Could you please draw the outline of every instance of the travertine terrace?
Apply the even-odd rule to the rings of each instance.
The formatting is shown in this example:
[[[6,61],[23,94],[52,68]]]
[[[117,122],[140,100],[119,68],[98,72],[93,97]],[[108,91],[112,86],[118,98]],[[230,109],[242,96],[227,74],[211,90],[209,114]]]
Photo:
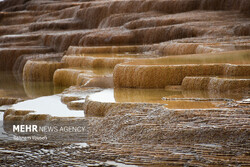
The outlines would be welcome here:
[[[57,94],[57,87],[68,88],[56,96],[58,102],[67,105],[67,110],[82,113],[83,119],[89,120],[89,151],[83,152],[83,156],[95,159],[113,160],[130,164],[164,166],[199,166],[203,165],[212,166],[228,165],[243,166],[250,165],[249,121],[250,61],[250,0],[59,0],[5,0],[0,3],[0,106],[18,103],[5,110],[4,121],[18,121],[22,123],[33,120],[51,121],[58,118],[47,113],[43,114],[29,108],[19,109],[14,107],[29,103],[48,105],[49,103],[34,98],[53,94]],[[34,99],[30,103],[27,99]],[[13,92],[18,89],[17,93]]]

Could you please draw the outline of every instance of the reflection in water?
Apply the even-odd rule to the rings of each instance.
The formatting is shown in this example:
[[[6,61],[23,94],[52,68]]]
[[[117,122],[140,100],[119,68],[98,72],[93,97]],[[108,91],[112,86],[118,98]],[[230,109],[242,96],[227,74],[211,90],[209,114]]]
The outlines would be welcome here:
[[[28,82],[24,81],[24,88],[25,92],[29,98],[33,98],[42,96],[51,95],[52,95],[54,90],[53,87],[53,83],[51,82]]]
[[[17,81],[13,75],[12,72],[8,71],[0,71],[0,97],[14,97],[23,98],[27,98],[27,96],[24,90],[22,83]]]
[[[182,97],[182,93],[181,90],[177,90],[173,91],[174,90],[155,89],[135,89],[122,88],[118,89],[114,89],[114,95],[117,102],[126,102],[124,101],[131,102],[141,102],[160,103],[164,103],[161,99],[166,96],[178,98],[178,97]]]
[[[114,97],[114,90],[112,89],[106,89],[100,92],[96,93],[95,93],[89,96],[90,99],[94,101],[105,102],[103,103],[108,102],[116,102],[115,98]]]
[[[169,98],[226,98],[233,99],[237,100],[242,98],[244,96],[241,94],[236,94],[218,93],[200,90],[195,90],[189,91],[178,89],[175,90],[171,89],[139,89],[119,88],[115,89],[114,90],[114,97],[117,103],[118,102],[126,102],[124,101],[131,102],[152,102],[156,103],[157,102],[161,102],[162,97]]]
[[[58,95],[53,95],[54,94],[60,93],[63,91],[64,87],[54,87],[52,82],[25,82],[21,83],[17,82],[15,78],[12,73],[13,72],[0,72],[0,98],[1,96],[8,97],[17,97],[25,99],[40,97],[40,98],[29,100],[15,104],[11,107],[11,108],[19,110],[34,110],[37,112],[34,114],[48,114],[52,116],[69,117],[80,117],[84,116],[84,115],[83,111],[79,112],[80,111],[69,110],[66,105],[61,103],[61,97]],[[49,96],[47,95],[52,95],[54,96]],[[41,96],[45,96],[46,97],[41,97]]]
[[[26,82],[28,81],[22,82],[18,82],[12,73],[13,72],[7,71],[0,71],[0,97],[14,97],[26,99],[40,97],[42,96],[46,96],[55,94],[60,93],[63,91],[64,87],[54,87],[52,82]]]
[[[222,98],[235,99],[235,100],[240,99],[244,96],[240,94],[217,94],[205,91],[188,91],[176,90],[154,89],[137,89],[121,88],[119,89],[106,89],[100,92],[90,95],[89,98],[90,100],[95,101],[107,103],[111,103],[118,102],[123,103],[127,102],[138,103],[152,103],[167,104],[166,108],[181,109],[204,108],[215,108],[219,107],[219,105],[225,102],[220,100],[217,101],[218,98]],[[163,100],[163,96],[165,98],[178,99],[176,100]],[[200,99],[204,99],[204,101],[196,101],[195,98]],[[211,98],[215,100],[208,100]],[[184,100],[182,99],[189,99],[190,100]]]
[[[57,117],[84,117],[84,115],[83,111],[73,110],[68,109],[67,105],[62,103],[61,100],[61,96],[59,95],[53,95],[51,96],[46,96],[30,100],[29,100],[15,104],[11,107],[11,109],[18,110],[25,110],[36,111],[35,114],[46,114]]]
[[[51,95],[61,93],[64,89],[66,87],[54,87],[53,82],[30,82],[24,81],[24,88],[25,92],[29,98],[34,98],[38,97]]]

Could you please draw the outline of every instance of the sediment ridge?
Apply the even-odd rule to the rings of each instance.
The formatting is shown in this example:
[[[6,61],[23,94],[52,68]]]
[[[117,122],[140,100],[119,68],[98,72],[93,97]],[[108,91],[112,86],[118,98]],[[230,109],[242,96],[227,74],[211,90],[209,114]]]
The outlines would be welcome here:
[[[6,110],[3,117],[4,123],[15,122],[24,123],[35,121],[49,122],[54,120],[74,122],[78,117],[89,122],[88,142],[90,146],[77,152],[58,166],[69,165],[85,166],[78,160],[84,158],[96,159],[105,161],[109,160],[129,164],[146,166],[150,165],[161,166],[201,166],[205,164],[209,166],[228,166],[233,165],[246,166],[250,164],[249,157],[249,123],[250,59],[250,0],[107,0],[64,0],[60,1],[48,0],[5,0],[0,3],[0,70],[2,78],[0,84],[0,105],[14,105]],[[29,100],[22,101],[7,90],[23,87],[21,93],[26,95]],[[49,103],[56,106],[52,110],[45,108],[42,112],[41,105],[47,107]],[[56,88],[68,88],[61,93],[57,94]],[[16,160],[13,164],[23,166],[23,162]],[[9,79],[5,74],[10,72],[15,74]],[[32,161],[29,165],[38,163],[37,159]],[[15,80],[14,86],[8,80]],[[6,159],[0,161],[8,164]],[[6,153],[0,151],[1,155]]]
[[[240,0],[234,1],[230,0],[224,1],[192,0],[184,1],[180,0],[176,1],[169,0],[157,1],[144,1],[140,0],[132,1],[127,0],[121,1],[70,2],[64,1],[60,3],[51,1],[18,1],[21,5],[16,4],[13,0],[6,0],[2,3],[1,22],[1,35],[0,39],[2,48],[1,55],[6,63],[1,65],[1,70],[11,70],[18,57],[24,54],[34,54],[52,51],[62,52],[67,50],[69,46],[80,46],[131,45],[126,47],[113,47],[113,50],[117,49],[121,51],[149,50],[156,51],[164,55],[169,54],[182,54],[204,52],[224,51],[229,48],[224,46],[218,46],[227,43],[233,47],[245,45],[249,42],[249,38],[245,38],[245,41],[239,39],[236,44],[229,42],[237,37],[240,39],[249,36],[249,20],[247,7],[249,7],[249,2],[246,0]],[[24,47],[26,42],[32,42],[28,44],[37,48],[17,49],[16,46],[22,42]],[[180,45],[182,51],[171,51],[167,48],[177,47],[174,45]],[[85,52],[98,52],[96,48],[84,48]],[[180,43],[180,39],[187,38],[185,43]],[[103,48],[102,52],[111,52]],[[137,44],[141,47],[132,46]],[[19,18],[21,13],[23,19]],[[19,28],[15,27],[18,23]],[[192,41],[200,41],[197,43]],[[218,43],[218,38],[221,38]]]

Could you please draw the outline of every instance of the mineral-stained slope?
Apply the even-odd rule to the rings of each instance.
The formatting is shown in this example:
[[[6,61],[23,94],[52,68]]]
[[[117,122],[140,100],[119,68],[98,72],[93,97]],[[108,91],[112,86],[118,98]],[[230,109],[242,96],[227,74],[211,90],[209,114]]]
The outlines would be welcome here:
[[[70,108],[84,111],[89,122],[89,141],[91,147],[77,155],[93,159],[114,160],[122,162],[142,165],[171,166],[201,166],[205,164],[209,166],[233,165],[244,166],[250,165],[249,156],[249,117],[250,63],[250,0],[244,0],[5,0],[0,2],[0,71],[12,71],[17,80],[24,81],[25,92],[29,92],[30,97],[37,97],[36,89],[36,82],[53,82],[54,86],[68,86],[77,85],[82,87],[72,87],[65,91],[60,100]],[[8,109],[5,113],[5,121],[25,121],[39,119],[49,121],[56,118],[46,115],[35,115],[36,111]],[[152,100],[150,91],[145,94],[145,90],[139,88],[159,89],[157,94],[162,95],[158,100],[162,104],[148,104],[137,98]],[[95,99],[90,96],[102,90],[100,88],[114,88],[112,97],[115,101],[109,101],[108,95]],[[17,102],[18,98],[5,98],[0,98],[0,104],[11,104]],[[176,107],[170,108],[170,104],[187,104],[188,101],[189,106]],[[75,165],[83,165],[72,159],[77,156],[71,158]],[[84,98],[73,95],[75,94],[85,94]],[[125,91],[129,88],[139,89],[135,91]],[[15,164],[26,165],[17,160]],[[99,87],[93,91],[89,91],[94,87]],[[167,90],[169,94],[160,94]],[[38,164],[34,159],[33,164]]]
[[[169,54],[201,53],[237,49],[237,47],[249,47],[249,33],[250,35],[249,10],[250,4],[248,0],[159,0],[122,0],[116,1],[112,0],[106,1],[55,1],[29,0],[25,1],[5,0],[0,5],[2,10],[0,14],[0,42],[1,70],[11,70],[18,57],[22,55],[55,52],[62,52],[68,49],[70,45],[79,46],[120,45],[142,45],[151,44],[143,47],[147,50],[157,51],[164,55]]]

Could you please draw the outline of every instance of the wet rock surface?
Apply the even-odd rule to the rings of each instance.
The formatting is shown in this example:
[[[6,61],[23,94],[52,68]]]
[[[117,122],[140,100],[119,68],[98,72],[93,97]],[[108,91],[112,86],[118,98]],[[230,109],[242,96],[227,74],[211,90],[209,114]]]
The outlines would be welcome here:
[[[7,141],[3,140],[0,145],[1,162],[4,164],[9,163],[17,166],[31,164],[38,166],[43,164],[54,166],[68,165],[77,166],[103,166],[127,164],[127,165],[152,166],[168,166],[175,165],[180,166],[189,165],[193,166],[210,165],[224,166],[231,165],[249,165],[249,143],[248,139],[249,135],[249,97],[245,96],[243,100],[236,100],[221,98],[183,98],[180,100],[207,101],[224,101],[218,109],[169,109],[165,106],[161,104],[135,103],[124,103],[110,104],[105,110],[105,116],[93,117],[88,116],[84,119],[88,120],[88,133],[86,142],[90,145],[85,148],[79,147],[77,143],[66,143],[62,137],[63,141],[50,143],[45,141],[41,142],[28,141],[28,142]],[[100,92],[102,89],[96,88],[71,87],[62,94],[61,100],[67,104],[77,100],[82,100],[84,106],[86,95],[96,92]],[[181,99],[179,98],[164,98],[163,100],[173,101]],[[12,111],[21,116],[25,112],[19,111]],[[65,119],[59,118],[55,120],[61,122]],[[53,133],[50,137],[53,137]]]
[[[221,63],[211,60],[211,63],[207,64],[205,59],[200,58],[205,62],[197,64],[195,58],[198,55],[194,55],[193,58],[186,62],[179,63],[173,64],[169,63],[169,57],[165,57],[165,62],[163,58],[147,60],[141,62],[137,60],[137,61],[119,64],[115,67],[114,72],[114,83],[115,87],[140,88],[162,88],[168,85],[180,85],[184,83],[184,89],[186,83],[184,78],[190,76],[220,76],[225,78],[213,78],[207,82],[207,89],[210,89],[223,92],[224,91],[232,90],[236,88],[242,87],[246,89],[250,87],[249,83],[248,74],[250,70],[250,66],[245,62],[247,64],[235,64],[233,61],[232,64]],[[233,54],[240,55],[240,52],[231,52],[227,53],[222,54]],[[233,78],[229,79],[233,76],[242,76],[242,79]],[[246,51],[246,57],[249,57],[250,52]],[[214,55],[209,54],[207,58],[211,57]],[[193,86],[196,87],[196,81]],[[244,80],[244,76],[247,78]],[[198,81],[197,84],[201,84]],[[190,84],[190,90],[192,87]],[[206,57],[205,55],[202,57]],[[186,88],[188,89],[188,85]]]
[[[90,46],[90,48],[81,50],[91,53],[102,50],[103,53],[110,52],[108,48],[104,49],[103,46],[118,45],[139,45],[117,49],[121,52],[132,51],[142,52],[143,51],[151,51],[161,55],[173,55],[203,53],[218,52],[230,50],[237,50],[237,48],[249,48],[249,18],[246,10],[249,5],[248,0],[242,0],[234,1],[230,0],[224,1],[193,0],[185,1],[179,0],[175,2],[170,0],[158,1],[151,0],[149,1],[131,1],[127,0],[121,1],[63,1],[59,3],[52,1],[19,1],[20,5],[12,0],[1,2],[1,24],[0,33],[1,59],[6,59],[5,64],[1,64],[1,70],[11,70],[14,64],[21,55],[26,54],[33,55],[66,51],[71,46]],[[102,45],[101,50],[97,47]],[[91,46],[98,46],[95,48],[91,48]],[[237,42],[230,42],[233,40]],[[118,50],[114,48],[113,51]]]
[[[84,85],[88,87],[92,87],[97,86],[105,88],[114,86],[121,87],[163,87],[167,85],[151,85],[139,86],[131,84],[126,84],[122,85],[118,83],[116,73],[123,77],[122,70],[115,72],[115,83],[111,84],[113,78],[109,75],[100,74],[96,76],[88,77],[78,74],[85,73],[86,68],[105,68],[112,69],[118,64],[125,62],[132,61],[138,58],[149,58],[170,55],[197,54],[198,53],[212,53],[249,48],[249,14],[246,9],[249,5],[248,1],[244,0],[233,1],[231,0],[224,1],[192,0],[185,1],[181,0],[175,1],[170,0],[156,1],[155,0],[145,1],[141,0],[135,1],[126,0],[122,1],[63,1],[60,3],[52,1],[21,1],[16,4],[12,0],[2,1],[1,17],[0,42],[1,70],[13,70],[21,74],[16,74],[21,81],[23,75],[25,80],[40,81],[51,81],[55,72],[53,82],[57,85],[71,86],[72,85]],[[64,66],[56,63],[47,62],[45,64],[33,62],[26,63],[29,60],[46,60],[53,59],[56,56],[59,59],[63,56],[62,63],[65,63],[71,68],[55,70]],[[107,57],[103,55],[98,57],[90,54],[93,53],[114,53],[114,57]],[[127,58],[125,53],[140,53],[143,55]],[[59,52],[66,54],[55,56]],[[78,68],[79,72],[75,71],[74,67]],[[43,74],[39,68],[43,68],[44,72]],[[162,70],[157,68],[157,72],[162,72]],[[99,82],[106,82],[103,85]],[[25,62],[26,68],[23,70]],[[133,79],[138,78],[133,75]]]
[[[113,0],[106,1],[70,0],[55,1],[51,0],[6,0],[0,3],[0,68],[1,74],[0,81],[0,105],[13,104],[22,108],[8,108],[11,106],[1,106],[0,115],[6,123],[10,121],[25,123],[27,121],[41,120],[45,123],[59,120],[58,124],[66,120],[74,124],[81,124],[75,120],[67,118],[73,115],[88,121],[88,140],[84,140],[85,134],[76,135],[87,143],[41,141],[43,142],[25,141],[20,142],[9,140],[8,128],[0,123],[0,131],[5,137],[0,139],[0,166],[130,166],[250,166],[249,150],[249,75],[250,21],[249,12],[250,4],[248,0]],[[136,88],[162,88],[156,91],[142,90]],[[20,99],[38,98],[15,104]],[[101,100],[92,96],[104,92]],[[77,84],[61,93],[60,89]],[[113,88],[110,94],[105,94],[106,88]],[[51,134],[51,138],[62,137]],[[68,140],[73,136],[67,135]]]
[[[110,109],[105,117],[93,118],[89,117],[89,123],[88,146],[85,144],[59,142],[55,143],[31,142],[10,142],[2,141],[0,144],[1,164],[13,164],[14,166],[27,165],[41,166],[39,165],[56,166],[66,165],[75,166],[113,166],[118,165],[110,162],[115,162],[129,165],[150,166],[183,166],[187,165],[196,166],[200,166],[204,165],[211,166],[226,166],[231,165],[249,166],[248,118],[249,106],[245,106],[246,99],[240,102],[229,102],[225,105],[231,109],[203,110],[170,110],[158,105],[143,104],[130,106],[122,105]]]
[[[90,150],[81,146],[81,143],[79,144],[54,143],[40,143],[20,142],[16,143],[12,142],[4,143],[1,142],[1,152],[1,156],[0,163],[4,166],[8,166],[14,164],[11,166],[70,166],[104,166],[111,167],[115,166],[104,162],[108,159],[101,156],[96,159],[95,155],[88,155]]]
[[[248,154],[247,150],[242,150],[239,145],[232,144],[227,146],[216,143],[212,144],[206,144],[184,145],[177,144],[173,145],[164,145],[146,144],[142,145],[132,144],[109,144],[105,143],[96,145],[94,144],[86,148],[82,147],[77,144],[73,144],[57,143],[56,145],[53,143],[20,143],[1,143],[1,158],[0,160],[2,164],[17,164],[13,166],[39,166],[43,165],[50,166],[60,166],[64,165],[73,166],[107,166],[109,167],[119,165],[126,163],[128,166],[132,164],[142,166],[166,166],[181,166],[185,165],[200,166],[204,165],[221,166],[226,166],[230,164],[228,161],[234,162],[231,165],[249,165]],[[113,163],[115,160],[117,164]]]

